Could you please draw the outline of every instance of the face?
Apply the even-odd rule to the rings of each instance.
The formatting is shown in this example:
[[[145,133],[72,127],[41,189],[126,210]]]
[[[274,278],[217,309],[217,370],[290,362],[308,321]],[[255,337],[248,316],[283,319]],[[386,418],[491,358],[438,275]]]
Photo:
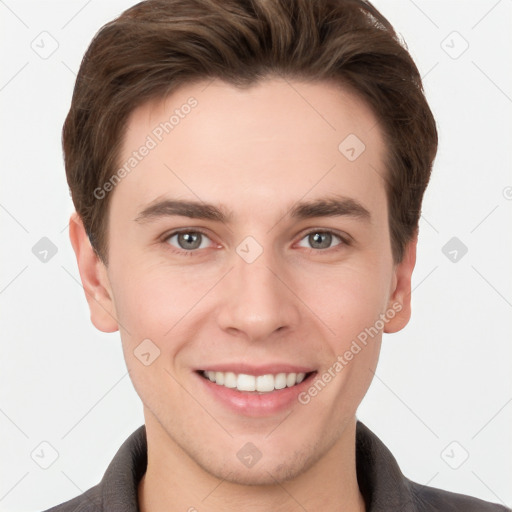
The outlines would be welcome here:
[[[90,299],[92,321],[103,331],[120,330],[126,363],[136,390],[144,404],[146,423],[161,440],[179,449],[210,474],[239,483],[271,483],[300,475],[342,443],[344,429],[354,422],[356,410],[370,385],[379,355],[382,331],[395,332],[406,324],[414,249],[408,249],[403,263],[395,265],[392,258],[383,165],[386,149],[377,120],[362,101],[333,84],[268,80],[243,91],[219,81],[188,85],[163,100],[136,108],[129,120],[119,167],[125,166],[113,188],[108,220],[109,262],[106,268],[96,261],[95,300]],[[84,278],[88,250],[82,249],[81,270]],[[252,468],[250,460],[262,457]]]

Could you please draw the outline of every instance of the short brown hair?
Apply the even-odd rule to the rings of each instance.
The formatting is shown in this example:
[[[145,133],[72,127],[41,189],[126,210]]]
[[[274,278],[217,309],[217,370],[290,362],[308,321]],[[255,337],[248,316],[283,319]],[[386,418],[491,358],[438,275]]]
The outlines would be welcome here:
[[[63,145],[67,178],[76,210],[82,219],[93,248],[106,265],[108,252],[107,223],[110,193],[100,200],[93,193],[115,174],[128,117],[135,108],[150,100],[165,96],[187,83],[216,78],[241,87],[250,86],[271,75],[314,82],[334,80],[359,95],[373,111],[379,121],[387,147],[386,182],[392,250],[395,262],[401,261],[406,243],[415,236],[421,212],[421,205],[437,149],[437,132],[434,118],[425,98],[420,74],[405,46],[389,23],[371,3],[363,0],[146,0],[128,9],[120,16],[100,29],[92,41],[83,59],[76,81],[71,106],[63,128]]]

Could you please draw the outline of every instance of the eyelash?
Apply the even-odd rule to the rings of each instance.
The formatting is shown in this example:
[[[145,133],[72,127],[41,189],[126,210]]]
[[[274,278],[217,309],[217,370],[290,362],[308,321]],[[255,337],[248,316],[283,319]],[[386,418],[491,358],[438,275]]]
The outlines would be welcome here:
[[[325,234],[330,234],[338,238],[341,242],[333,247],[325,249],[303,248],[309,253],[313,252],[318,253],[328,253],[334,250],[338,250],[343,246],[351,246],[351,238],[347,235],[343,235],[337,231],[325,229],[312,229],[303,234],[299,241],[301,241],[305,238],[314,233]],[[176,235],[183,233],[198,233],[208,238],[210,238],[206,232],[199,228],[189,229],[191,228],[184,228],[186,229],[175,230],[162,236],[161,241],[175,254],[187,256],[196,256],[200,249],[189,250],[179,249],[169,244],[169,239]]]

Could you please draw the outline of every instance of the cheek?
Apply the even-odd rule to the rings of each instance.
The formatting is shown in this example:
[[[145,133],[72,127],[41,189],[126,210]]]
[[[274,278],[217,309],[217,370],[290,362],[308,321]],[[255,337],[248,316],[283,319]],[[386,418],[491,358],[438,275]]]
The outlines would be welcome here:
[[[174,354],[180,350],[180,344],[176,343],[178,326],[173,330],[174,325],[181,326],[180,321],[188,312],[187,301],[183,296],[183,289],[176,279],[158,277],[148,269],[141,266],[137,272],[118,273],[116,283],[113,287],[120,329],[124,359],[134,387],[141,398],[152,410],[156,411],[163,396],[170,400],[178,400],[180,391],[174,380],[175,376],[173,365]]]
[[[368,268],[348,266],[338,270],[331,269],[328,275],[309,275],[307,279],[301,281],[301,294],[305,303],[310,304],[312,309],[335,336],[340,349],[358,335],[364,329],[374,325],[380,314],[384,312],[387,302],[387,294],[389,286],[385,274]]]
[[[155,384],[160,380],[169,381],[169,372],[175,374],[180,363],[184,348],[192,341],[201,337],[200,330],[208,328],[205,323],[213,316],[208,315],[211,305],[206,296],[218,280],[217,275],[197,271],[165,267],[161,264],[151,266],[134,264],[129,268],[118,266],[118,272],[113,284],[117,317],[122,327],[120,331],[125,361],[129,370],[133,371],[132,378],[142,383],[148,380]],[[152,364],[152,372],[146,371],[141,363],[141,352],[159,355]]]
[[[130,343],[137,343],[141,338],[161,338],[165,332],[172,327],[172,315],[179,297],[176,288],[165,287],[162,283],[155,282],[132,275],[117,288],[115,293],[116,307],[119,322],[124,326],[124,333],[130,339]]]
[[[116,308],[119,321],[126,327],[132,337],[139,336],[161,339],[174,327],[201,298],[208,283],[198,275],[179,268],[165,269],[164,265],[157,265],[149,266],[141,262],[128,265],[119,265],[113,284]]]

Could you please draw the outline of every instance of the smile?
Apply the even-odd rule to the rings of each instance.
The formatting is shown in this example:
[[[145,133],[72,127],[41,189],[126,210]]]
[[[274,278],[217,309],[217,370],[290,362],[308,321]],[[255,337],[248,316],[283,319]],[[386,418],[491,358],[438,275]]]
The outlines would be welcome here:
[[[256,376],[242,373],[238,374],[232,372],[210,371],[201,371],[200,374],[205,378],[221,386],[244,392],[269,393],[278,390],[294,386],[301,383],[308,375],[307,373],[286,373],[268,374]]]

